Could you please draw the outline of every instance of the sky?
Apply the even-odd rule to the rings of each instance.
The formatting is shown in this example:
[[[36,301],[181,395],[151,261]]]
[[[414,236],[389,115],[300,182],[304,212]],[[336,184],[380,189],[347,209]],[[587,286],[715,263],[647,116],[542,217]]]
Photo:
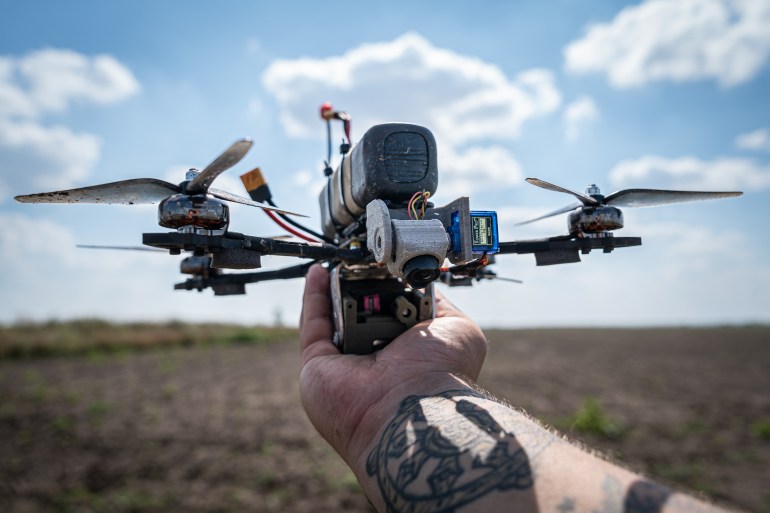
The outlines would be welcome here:
[[[497,210],[502,241],[566,234],[566,215],[523,226],[514,224],[573,203],[570,196],[529,186],[523,179],[534,176],[579,192],[594,182],[606,193],[633,187],[745,192],[741,198],[624,211],[625,228],[616,234],[642,237],[643,246],[584,255],[581,263],[536,268],[533,255],[501,255],[495,268],[499,275],[525,281],[521,286],[500,281],[442,290],[451,300],[486,327],[722,325],[770,322],[770,0],[529,1],[476,3],[455,1],[390,2],[166,2],[0,1],[0,222],[0,323],[90,317],[118,320],[181,320],[296,324],[301,307],[302,280],[247,285],[246,296],[214,297],[212,292],[174,292],[181,257],[156,253],[81,249],[76,244],[139,245],[142,233],[167,231],[157,225],[155,206],[17,204],[12,196],[142,177],[181,182],[188,167],[203,168],[238,137],[251,136],[256,144],[242,162],[218,178],[214,187],[245,195],[238,176],[258,165],[266,173],[277,205],[309,215],[309,225],[320,224],[317,195],[324,182],[325,127],[317,112],[325,100],[351,114],[354,142],[373,124],[394,121],[422,124],[434,132],[438,145],[439,188],[432,201],[440,205],[467,194],[474,210]],[[283,233],[258,209],[233,206],[231,230],[263,237]],[[264,257],[265,269],[297,263],[289,258]]]

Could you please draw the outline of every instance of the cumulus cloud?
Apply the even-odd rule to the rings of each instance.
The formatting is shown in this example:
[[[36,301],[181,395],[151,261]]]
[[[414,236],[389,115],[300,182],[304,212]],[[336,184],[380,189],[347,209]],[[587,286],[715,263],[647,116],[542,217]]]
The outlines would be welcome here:
[[[735,146],[740,149],[751,150],[770,151],[770,130],[763,128],[751,132],[739,135],[735,140]]]
[[[33,121],[20,121],[14,122],[0,119],[0,187],[17,194],[65,188],[87,176],[91,168],[98,161],[100,150],[100,139],[92,134],[76,133],[64,126],[45,127]]]
[[[649,82],[667,80],[678,82],[713,79],[725,87],[735,86],[753,78],[765,63],[770,52],[770,3],[766,0],[647,0],[638,5],[627,7],[619,12],[611,22],[591,26],[583,38],[569,44],[565,49],[566,68],[573,72],[602,72],[607,74],[611,84],[617,87],[641,86]]]
[[[561,206],[566,206],[569,202],[569,198],[561,205],[556,205],[551,208],[547,206],[541,207],[504,206],[497,209],[498,219],[501,239],[508,240],[515,238],[519,239],[538,238],[545,236],[562,234],[567,233],[567,214],[546,218],[533,223],[518,225],[516,224],[525,222],[537,218]]]
[[[439,183],[439,192],[446,199],[460,195],[468,195],[470,191],[491,187],[501,188],[520,185],[523,178],[523,173],[520,165],[510,152],[501,146],[495,145],[485,147],[473,146],[459,150],[450,145],[439,143],[439,160],[441,168]]]
[[[14,268],[25,267],[31,258],[46,257],[55,257],[61,262],[67,265],[71,265],[77,262],[74,254],[75,240],[70,230],[64,226],[49,220],[37,220],[26,215],[0,212],[0,221],[4,226],[14,228],[0,230],[0,256],[6,264],[12,264]]]
[[[79,102],[103,105],[119,101],[135,94],[140,90],[139,84],[129,69],[109,55],[97,55],[92,58],[68,49],[45,49],[33,52],[22,58],[3,57],[0,63],[0,115],[7,116],[12,115],[39,116],[44,113],[65,111],[72,103]],[[11,103],[12,100],[21,101],[17,104]]]
[[[610,171],[610,179],[613,185],[619,188],[639,186],[649,186],[657,188],[715,190],[740,190],[757,191],[770,187],[770,166],[762,166],[749,159],[735,158],[718,158],[709,162],[693,157],[670,158],[648,155],[635,160],[626,160],[619,163]]]
[[[66,112],[73,104],[82,103],[105,105],[119,101],[137,93],[141,88],[129,69],[109,55],[86,56],[67,49],[42,49],[22,57],[0,56],[0,189],[15,194],[69,187],[87,177],[100,155],[100,141],[97,136],[86,133],[77,133],[65,126],[47,126],[41,119],[47,114]]]
[[[27,91],[23,90],[22,86],[17,79],[16,72],[18,65],[17,60],[4,56],[0,56],[0,118],[8,118],[13,116],[26,117],[35,117],[38,113],[38,108],[30,96]]]
[[[584,125],[598,118],[599,116],[599,111],[595,103],[592,98],[586,96],[582,96],[568,105],[565,109],[563,116],[565,127],[565,133],[567,140],[574,141],[579,138],[580,132]]]
[[[332,97],[338,104],[354,114],[354,129],[390,121],[406,121],[425,125],[433,131],[439,143],[439,164],[442,169],[442,190],[464,188],[466,193],[479,188],[483,179],[503,178],[505,186],[520,181],[519,166],[511,153],[501,145],[481,144],[491,140],[510,140],[516,138],[527,121],[549,114],[560,107],[561,95],[550,72],[541,69],[527,70],[512,78],[507,77],[498,66],[433,45],[418,34],[410,33],[389,42],[364,44],[340,56],[318,59],[279,60],[272,63],[263,74],[263,84],[279,103],[281,123],[289,135],[297,137],[321,136],[317,115],[318,104]]]
[[[296,172],[292,177],[292,183],[296,186],[298,190],[304,191],[306,195],[314,199],[318,197],[326,183],[327,180],[318,172],[312,172],[306,169],[303,169]]]

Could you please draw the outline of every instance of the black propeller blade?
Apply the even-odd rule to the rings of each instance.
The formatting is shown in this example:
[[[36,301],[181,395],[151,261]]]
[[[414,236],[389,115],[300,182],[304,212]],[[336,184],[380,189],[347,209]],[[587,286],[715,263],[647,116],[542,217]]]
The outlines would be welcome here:
[[[581,203],[567,206],[533,219],[515,224],[522,225],[571,211],[582,206],[590,208],[605,205],[615,207],[643,207],[667,205],[676,203],[733,197],[741,196],[743,192],[717,192],[683,191],[652,189],[628,189],[615,192],[605,197],[598,194],[598,187],[596,196],[583,195],[557,185],[535,178],[527,178],[526,182],[545,189],[569,194],[579,199]]]
[[[212,183],[220,174],[236,164],[241,160],[251,148],[253,144],[252,139],[244,138],[234,143],[204,169],[188,184],[185,192],[189,194],[198,194],[205,193],[209,188]]]
[[[232,202],[260,208],[264,210],[268,210],[299,217],[308,217],[308,216],[301,214],[274,207],[261,203],[252,200],[229,192],[217,189],[209,189],[208,193],[217,198],[220,199]]]
[[[566,193],[574,196],[586,206],[597,205],[600,203],[595,198],[582,194],[573,191],[551,183],[535,178],[527,178],[526,181],[531,184],[552,191]]]
[[[209,188],[213,181],[222,173],[240,161],[253,145],[252,139],[245,138],[235,142],[186,185],[184,190],[180,186],[159,179],[147,178],[131,179],[73,189],[16,196],[15,201],[22,203],[93,203],[124,204],[128,205],[156,203],[172,195],[181,193],[192,195],[208,193],[219,199],[299,217],[308,217],[303,215],[264,204],[225,191]]]
[[[582,205],[581,203],[575,203],[543,215],[529,220],[517,223],[513,226],[519,226],[529,224],[536,221],[551,217],[574,210]]]
[[[496,276],[493,279],[509,282],[521,284],[523,284],[523,281],[521,280],[509,278],[502,277]]]
[[[16,196],[15,201],[22,203],[92,203],[125,204],[129,205],[155,203],[173,194],[181,192],[180,187],[165,181],[151,178],[138,178],[73,189],[50,192]]]
[[[123,246],[101,245],[91,245],[79,244],[75,247],[86,249],[97,249],[118,250],[139,251],[154,252],[158,252],[167,253],[167,251],[159,248],[150,247],[146,246]]]
[[[664,205],[684,202],[724,198],[741,196],[743,192],[711,192],[689,191],[660,190],[650,189],[627,189],[613,193],[605,198],[603,203],[610,206],[621,207],[644,207]]]

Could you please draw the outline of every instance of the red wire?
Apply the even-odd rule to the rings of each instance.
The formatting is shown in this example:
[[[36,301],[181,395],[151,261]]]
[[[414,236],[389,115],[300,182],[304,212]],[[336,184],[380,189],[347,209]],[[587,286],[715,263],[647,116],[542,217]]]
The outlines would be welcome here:
[[[268,210],[262,210],[267,215],[277,224],[285,230],[290,233],[306,241],[314,243],[321,242],[302,233],[295,230],[285,223],[276,215],[272,211]]]
[[[349,144],[353,145],[352,144],[351,137],[351,123],[350,118],[343,120],[344,131]]]

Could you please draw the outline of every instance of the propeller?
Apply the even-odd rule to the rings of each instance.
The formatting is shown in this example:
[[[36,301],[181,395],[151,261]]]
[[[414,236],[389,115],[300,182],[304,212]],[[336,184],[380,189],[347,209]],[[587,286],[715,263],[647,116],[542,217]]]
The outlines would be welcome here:
[[[515,224],[522,225],[571,211],[581,207],[595,208],[604,206],[615,207],[643,207],[658,206],[691,201],[706,200],[741,196],[743,192],[714,192],[647,189],[628,189],[615,192],[607,196],[602,196],[600,190],[595,184],[588,187],[585,194],[581,194],[566,188],[535,178],[527,178],[526,181],[531,184],[547,190],[569,194],[577,198],[579,202],[556,210],[539,217]]]
[[[523,281],[518,279],[508,278],[498,276],[495,272],[490,269],[481,268],[476,271],[476,279],[479,280],[485,279],[486,280],[496,280],[514,283],[523,284]]]
[[[162,180],[151,178],[137,178],[72,189],[16,196],[15,201],[22,203],[92,203],[125,204],[129,205],[155,203],[175,194],[197,195],[208,194],[218,199],[301,217],[306,216],[267,205],[225,191],[209,188],[214,180],[222,173],[240,161],[253,145],[252,139],[245,138],[235,142],[198,174],[189,181],[176,185]]]
[[[104,245],[82,244],[77,244],[76,247],[81,249],[114,250],[140,251],[151,252],[169,253],[167,250],[154,247],[144,246],[116,245]],[[283,235],[278,235],[274,236],[263,237],[276,240],[287,240],[292,238],[291,236]]]
[[[523,284],[523,281],[521,280],[511,278],[507,278],[494,275],[495,276],[485,276],[481,279],[490,279],[508,282],[520,284]]]
[[[75,246],[83,249],[97,249],[118,250],[139,251],[154,252],[158,252],[167,253],[167,251],[159,248],[150,247],[146,246],[126,246],[104,245],[91,245],[79,244]]]

